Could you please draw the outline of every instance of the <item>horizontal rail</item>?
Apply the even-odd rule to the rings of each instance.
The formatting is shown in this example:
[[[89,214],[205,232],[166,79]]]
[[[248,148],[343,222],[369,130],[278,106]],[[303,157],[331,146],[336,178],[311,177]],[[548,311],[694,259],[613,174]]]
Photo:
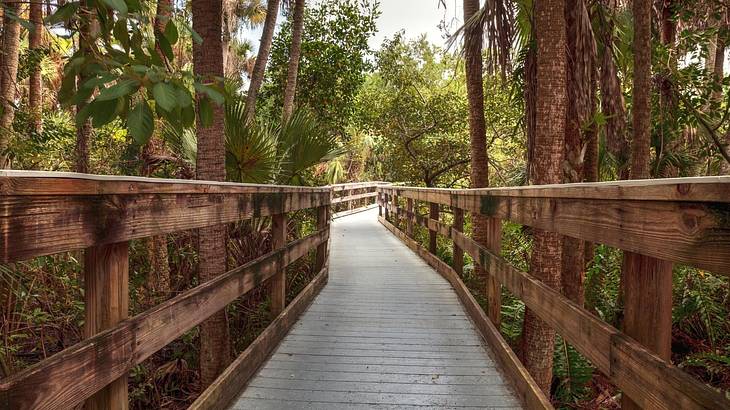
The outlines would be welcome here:
[[[145,193],[160,194],[174,194],[178,193],[191,194],[199,193],[212,194],[228,194],[293,192],[306,193],[331,191],[330,187],[309,187],[278,185],[238,183],[227,182],[123,176],[98,175],[64,172],[20,171],[0,170],[0,195],[100,195],[123,194],[141,194]]]
[[[499,256],[457,230],[438,221],[401,208],[389,201],[385,206],[395,215],[436,232],[452,240],[455,244],[466,252],[526,305],[584,355],[641,407],[656,408],[729,408],[730,402],[722,394],[703,384],[646,349],[633,339],[594,316],[553,289],[524,272],[517,270]],[[397,195],[404,196],[403,191],[399,191]]]
[[[68,408],[80,403],[183,334],[240,296],[250,291],[294,261],[328,240],[329,232],[328,227],[289,244],[181,294],[139,315],[121,322],[117,325],[16,374],[0,382],[0,403],[7,409],[45,409]]]
[[[344,202],[348,202],[362,199],[375,197],[379,194],[376,192],[368,192],[366,193],[347,196],[342,197],[332,198],[331,203],[332,204],[336,204]]]
[[[625,250],[669,261],[687,264],[721,274],[730,275],[730,186],[730,177],[710,178],[710,182],[698,182],[699,188],[672,180],[658,180],[651,184],[609,183],[586,184],[591,188],[574,185],[562,189],[557,186],[547,189],[536,187],[505,189],[449,190],[397,187],[379,187],[378,191],[391,195],[446,205],[488,216],[503,219],[584,240],[616,247]],[[638,199],[640,190],[648,190],[651,200]],[[680,192],[687,192],[682,199],[676,199]],[[721,198],[720,191],[726,196]]]
[[[374,188],[378,186],[391,185],[387,182],[377,181],[368,181],[366,182],[359,182],[349,183],[335,184],[330,186],[333,192],[337,192],[355,189]]]

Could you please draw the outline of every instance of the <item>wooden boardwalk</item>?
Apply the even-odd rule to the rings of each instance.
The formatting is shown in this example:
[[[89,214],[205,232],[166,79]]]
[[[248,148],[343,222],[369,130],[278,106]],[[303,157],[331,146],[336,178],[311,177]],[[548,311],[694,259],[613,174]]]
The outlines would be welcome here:
[[[377,209],[367,211],[333,221],[331,236],[330,279],[327,285],[233,405],[233,409],[293,409],[440,408],[521,408],[520,404],[490,356],[448,282],[377,222]]]

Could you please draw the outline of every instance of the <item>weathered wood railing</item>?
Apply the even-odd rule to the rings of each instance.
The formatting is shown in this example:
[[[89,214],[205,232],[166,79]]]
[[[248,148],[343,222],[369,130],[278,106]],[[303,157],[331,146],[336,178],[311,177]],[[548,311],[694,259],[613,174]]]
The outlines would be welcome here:
[[[494,325],[499,323],[499,294],[500,284],[513,294],[587,358],[636,404],[642,408],[730,409],[730,401],[721,393],[698,381],[655,354],[628,335],[611,326],[532,276],[513,267],[499,255],[500,229],[492,229],[486,246],[477,243],[462,233],[464,211],[489,217],[497,228],[506,220],[587,241],[604,244],[666,261],[688,265],[730,276],[730,177],[709,177],[507,188],[457,190],[378,186],[382,223],[450,280],[483,335],[489,341],[525,403],[532,408],[549,407],[549,403],[499,334]],[[487,294],[491,296],[487,315],[478,306],[458,276],[463,264],[462,252],[468,253],[476,263],[485,268],[496,290]],[[450,238],[454,245],[453,269],[436,256],[436,233]],[[425,248],[411,238],[414,224],[426,227],[430,234],[429,249]],[[439,220],[439,206],[449,206],[454,214],[454,225],[449,226]],[[429,216],[422,216],[414,211],[413,201],[421,201],[429,205]],[[398,227],[402,219],[406,222],[405,232]],[[406,199],[405,210],[401,204],[401,197]],[[641,304],[625,308],[641,309]],[[654,322],[644,324],[648,327],[657,326]]]
[[[262,362],[327,280],[327,243],[329,235],[329,209],[333,192],[341,190],[338,186],[318,188],[82,175],[78,174],[0,171],[0,263],[9,263],[55,253],[84,249],[85,323],[85,340],[0,382],[0,409],[49,409],[70,408],[85,401],[94,408],[125,408],[127,404],[126,372],[236,299],[270,279],[272,289],[272,312],[279,315],[272,324],[229,369],[241,381],[247,379],[240,362],[252,373]],[[260,217],[272,217],[273,251],[176,296],[141,314],[128,318],[128,256],[130,240]],[[285,306],[285,267],[316,248],[315,278],[289,306]],[[317,209],[317,230],[306,237],[286,243],[286,213],[310,208]],[[231,381],[218,381],[195,406],[203,408],[229,400],[230,391],[220,391]]]
[[[372,182],[361,182],[332,185],[332,198],[331,202],[335,217],[345,216],[377,204],[376,198],[378,194],[376,188],[379,186],[390,185],[384,182],[370,181]]]

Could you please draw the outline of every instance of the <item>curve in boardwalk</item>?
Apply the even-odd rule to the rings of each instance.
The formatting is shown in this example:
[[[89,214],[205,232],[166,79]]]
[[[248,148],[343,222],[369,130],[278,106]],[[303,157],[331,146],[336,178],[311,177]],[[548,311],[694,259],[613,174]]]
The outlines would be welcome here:
[[[292,330],[234,403],[234,409],[354,409],[377,408],[519,408],[520,404],[498,370],[448,282],[377,222],[377,210],[372,210],[334,220],[332,227],[329,282]]]

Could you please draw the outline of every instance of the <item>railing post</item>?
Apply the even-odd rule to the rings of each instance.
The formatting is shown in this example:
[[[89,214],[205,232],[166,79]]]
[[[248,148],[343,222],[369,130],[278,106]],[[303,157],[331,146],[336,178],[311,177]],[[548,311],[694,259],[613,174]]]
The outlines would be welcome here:
[[[414,213],[413,198],[407,198],[406,201],[406,232],[408,236],[412,238],[414,234],[414,222],[413,224]]]
[[[344,196],[352,196],[356,190],[352,189],[345,191],[346,195]],[[347,200],[347,209],[350,210],[353,208],[353,201],[349,200],[348,202]]]
[[[623,329],[625,333],[667,362],[671,359],[672,299],[672,263],[651,257],[630,252],[624,252],[622,283],[622,287],[624,294],[624,314]],[[621,409],[638,409],[642,408],[624,394],[621,403]]]
[[[461,275],[463,274],[463,269],[464,251],[459,247],[454,240],[453,247],[453,263],[452,263],[454,271]],[[459,232],[463,232],[464,222],[464,211],[460,208],[452,208],[454,216],[452,227],[452,229]]]
[[[433,254],[437,254],[437,232],[429,228],[429,252]],[[438,221],[439,219],[439,204],[435,203],[429,203],[430,208],[429,211],[429,218]]]
[[[328,245],[327,240],[317,247],[315,262],[315,272],[321,271],[325,266],[327,261],[328,255]],[[317,208],[317,229],[320,230],[326,228],[330,229],[329,218],[329,205],[325,205]]]
[[[394,217],[393,224],[397,227],[401,226],[400,225],[400,221],[399,216],[400,212],[399,205],[399,198],[395,193],[392,197],[392,201],[394,208],[394,212],[393,219]]]
[[[376,189],[377,192],[376,201],[378,205],[378,213],[379,217],[383,217],[383,192],[378,189]]]
[[[127,241],[113,244],[90,247],[84,251],[85,310],[84,338],[89,338],[113,326],[128,317],[129,296],[128,291],[129,249]],[[128,409],[128,397],[127,376],[124,375],[111,383],[91,397],[87,399],[85,408],[97,410],[106,409]]]
[[[485,265],[484,270],[487,271],[486,285],[488,316],[495,326],[499,328],[501,321],[501,286],[499,282],[496,278],[493,272],[488,272],[489,267]],[[501,253],[501,236],[502,232],[501,219],[490,217],[487,220],[487,227],[488,225],[486,247],[491,250],[494,254],[499,256]]]
[[[383,197],[384,209],[384,216],[387,221],[389,218],[390,213],[389,210],[389,203],[388,198],[389,196],[387,192],[385,192]]]
[[[271,316],[276,317],[284,310],[286,302],[286,269],[282,267],[282,270],[271,277],[271,286],[270,290],[271,304]],[[287,222],[287,218],[285,213],[280,214],[276,214],[272,216],[272,249],[275,250],[286,246]]]

